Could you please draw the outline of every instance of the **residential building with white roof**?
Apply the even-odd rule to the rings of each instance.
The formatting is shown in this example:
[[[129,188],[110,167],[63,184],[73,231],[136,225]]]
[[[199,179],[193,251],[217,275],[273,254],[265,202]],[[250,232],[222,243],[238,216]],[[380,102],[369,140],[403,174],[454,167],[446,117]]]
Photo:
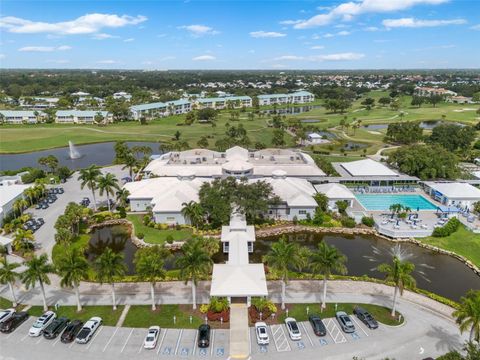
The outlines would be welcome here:
[[[206,108],[211,108],[219,110],[229,108],[229,106],[234,107],[232,108],[251,107],[252,105],[252,98],[248,96],[225,96],[227,97],[203,98],[199,98],[195,100],[195,105],[196,103],[197,108],[201,109]]]
[[[88,124],[92,124],[96,122],[96,118],[100,115],[103,117],[102,122],[113,122],[113,117],[111,113],[106,111],[90,110],[58,110],[55,114],[55,123],[63,123]]]
[[[46,117],[46,114],[40,111],[20,110],[0,110],[0,118],[4,123],[15,124],[22,124],[26,123],[31,124],[37,123]]]
[[[19,199],[24,198],[24,194],[23,194],[25,190],[31,187],[30,185],[10,184],[5,184],[0,186],[0,226],[2,225],[5,218],[9,214],[13,211],[13,205],[15,201]]]
[[[293,93],[285,94],[270,94],[258,95],[257,97],[259,101],[260,106],[272,105],[295,104],[301,104],[313,102],[315,99],[315,95],[307,91],[298,91]]]
[[[179,152],[169,152],[151,161],[144,170],[146,175],[165,176],[176,176],[180,171],[187,170],[193,172],[196,177],[217,178],[233,176],[238,178],[243,177],[254,178],[271,176],[275,170],[283,170],[287,177],[316,178],[325,176],[324,172],[317,167],[313,159],[307,154],[296,150],[284,149],[267,149],[255,151],[249,151],[236,145],[224,152],[220,152],[204,149],[196,149]]]
[[[475,203],[480,201],[480,189],[470,184],[461,182],[430,182],[428,181],[423,183],[425,191],[434,199],[444,205],[465,209],[472,211]]]
[[[123,99],[129,101],[131,100],[132,96],[132,95],[126,92],[122,91],[121,91],[113,94],[112,97],[117,100],[119,100]]]
[[[139,120],[142,118],[149,120],[155,118],[165,117],[165,116],[182,114],[190,112],[192,108],[192,103],[185,99],[181,99],[165,102],[159,102],[144,104],[134,105],[130,107],[130,111],[131,115],[134,120]]]
[[[315,190],[320,193],[324,194],[328,199],[328,205],[329,209],[333,210],[337,209],[337,201],[346,201],[349,207],[352,207],[355,200],[356,199],[353,193],[345,186],[341,184],[335,183],[326,183],[324,184],[318,184],[314,185]]]

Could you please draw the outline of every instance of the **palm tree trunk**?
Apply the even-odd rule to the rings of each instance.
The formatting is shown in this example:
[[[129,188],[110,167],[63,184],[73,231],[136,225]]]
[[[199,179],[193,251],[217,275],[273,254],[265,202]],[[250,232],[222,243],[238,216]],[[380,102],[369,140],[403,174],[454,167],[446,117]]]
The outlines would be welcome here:
[[[191,285],[192,295],[193,307],[194,311],[197,307],[196,300],[196,287],[195,282],[192,278]]]
[[[284,279],[282,279],[281,282],[281,309],[284,310],[285,308],[285,304],[286,288],[286,284]]]
[[[398,287],[396,286],[395,285],[394,293],[392,309],[391,315],[393,316],[391,317],[394,317],[396,313],[396,303],[398,291]]]
[[[78,284],[74,284],[74,288],[76,297],[77,307],[77,312],[78,312],[82,311],[82,306],[80,300],[79,288]]]
[[[470,332],[469,339],[469,340],[472,344],[475,339],[475,325],[472,325]]]
[[[109,196],[109,192],[107,191],[106,190],[107,201],[108,207],[108,211],[111,212],[110,200]]]
[[[91,188],[93,197],[94,210],[95,212],[97,211],[97,207],[95,193],[93,186],[92,189]]]
[[[13,286],[13,283],[12,282],[8,282],[9,287],[12,297],[13,301],[12,299],[12,304],[14,308],[16,308],[18,304],[17,303],[17,302]]]
[[[151,282],[150,285],[151,296],[152,306],[152,311],[155,311],[156,309],[155,297],[155,293],[154,284],[156,283]]]
[[[323,284],[323,292],[322,303],[321,308],[324,309],[326,308],[326,303],[327,285],[327,277],[328,276],[324,275]]]
[[[114,283],[111,283],[112,297],[113,306],[113,310],[117,310],[116,300],[115,291]]]
[[[41,288],[43,304],[43,310],[45,311],[49,310],[48,309],[46,298],[45,292],[44,285],[42,281],[39,281],[40,286]]]

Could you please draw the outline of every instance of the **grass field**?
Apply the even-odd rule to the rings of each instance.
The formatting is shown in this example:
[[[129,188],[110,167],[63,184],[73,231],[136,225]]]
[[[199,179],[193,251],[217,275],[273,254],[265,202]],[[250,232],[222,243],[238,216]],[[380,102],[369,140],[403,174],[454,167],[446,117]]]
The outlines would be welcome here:
[[[12,306],[12,302],[2,297],[0,297],[0,309],[4,309],[11,308]]]
[[[247,112],[241,112],[238,122],[231,120],[229,111],[222,111],[218,117],[216,128],[206,124],[195,123],[190,126],[183,125],[185,115],[173,116],[155,120],[146,125],[141,125],[137,122],[118,123],[102,127],[87,125],[46,124],[28,125],[2,125],[0,136],[0,153],[14,153],[39,150],[66,146],[68,139],[77,144],[81,144],[119,140],[164,142],[171,140],[176,131],[180,131],[182,140],[186,140],[191,147],[195,147],[199,138],[206,135],[209,139],[209,148],[214,148],[215,141],[224,135],[227,123],[234,125],[243,124],[252,143],[261,142],[270,147],[273,129],[266,124],[271,119],[266,116],[261,118],[257,117],[252,121],[248,119]],[[369,111],[365,109],[361,103],[364,97],[370,96],[378,99],[383,96],[388,96],[388,92],[372,91],[353,103],[352,107],[344,114],[327,112],[325,108],[321,107],[302,114],[288,116],[287,119],[319,119],[318,123],[309,124],[320,130],[334,129],[341,141],[356,141],[368,144],[367,154],[371,154],[377,151],[383,144],[384,131],[370,131],[362,128],[358,129],[354,133],[352,129],[341,131],[338,127],[340,120],[346,117],[348,123],[360,120],[362,125],[408,121],[439,120],[444,116],[446,121],[452,121],[475,125],[480,119],[476,113],[477,104],[470,105],[445,103],[438,104],[435,108],[428,104],[418,108],[410,106],[411,97],[403,95],[400,99],[400,111],[394,111],[387,107],[376,107]],[[285,134],[288,147],[294,144],[290,135]],[[334,144],[333,151],[339,152],[339,144]],[[362,154],[363,150],[349,152],[349,154]],[[402,119],[400,113],[404,114]]]
[[[461,226],[457,231],[449,236],[441,238],[436,237],[418,238],[417,240],[421,241],[427,244],[435,246],[446,250],[451,251],[463,256],[473,262],[478,267],[480,267],[480,235],[470,231],[463,226]]]
[[[142,215],[133,215],[129,214],[131,215],[127,215],[127,219],[133,223],[135,231],[135,234],[143,233],[145,242],[153,244],[163,244],[170,235],[174,242],[176,241],[188,240],[192,234],[191,230],[187,229],[176,230],[176,229],[161,230],[150,227],[144,225],[142,221]]]
[[[327,303],[326,309],[322,312],[318,303],[313,304],[286,304],[289,311],[288,316],[294,318],[298,321],[307,321],[308,319],[306,308],[309,307],[309,314],[317,314],[324,318],[335,317],[336,311],[344,311],[348,314],[352,316],[354,307],[358,305],[366,310],[378,321],[387,325],[400,325],[403,321],[403,316],[401,322],[391,316],[391,309],[373,304],[362,304],[340,303],[337,304],[337,310],[335,308],[335,304]],[[287,316],[285,312],[280,315],[279,320],[283,322]]]
[[[76,319],[82,320],[84,322],[88,320],[92,317],[97,316],[101,317],[104,325],[111,326],[115,326],[124,308],[123,304],[122,306],[118,306],[117,310],[113,310],[112,306],[85,306],[81,312],[77,312],[76,306],[60,306],[56,312],[53,308],[49,309],[55,311],[58,317],[64,316],[71,320]],[[31,316],[40,316],[43,312],[43,306],[34,306],[28,311]]]
[[[160,305],[155,312],[151,310],[151,306],[145,305],[146,306],[140,305],[136,306],[132,306],[129,311],[122,326],[129,327],[138,327],[147,328],[153,325],[157,325],[163,328],[185,328],[196,329],[204,321],[199,317],[192,314],[192,323],[190,323],[190,316],[189,312],[181,309],[179,305]],[[175,324],[173,318],[175,315]]]

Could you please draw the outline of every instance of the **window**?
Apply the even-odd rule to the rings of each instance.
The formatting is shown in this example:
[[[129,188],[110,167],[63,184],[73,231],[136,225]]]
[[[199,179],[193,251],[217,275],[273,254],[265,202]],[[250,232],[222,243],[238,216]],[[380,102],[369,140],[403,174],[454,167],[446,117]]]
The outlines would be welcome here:
[[[306,215],[307,211],[305,210],[299,210],[299,214],[302,215]]]

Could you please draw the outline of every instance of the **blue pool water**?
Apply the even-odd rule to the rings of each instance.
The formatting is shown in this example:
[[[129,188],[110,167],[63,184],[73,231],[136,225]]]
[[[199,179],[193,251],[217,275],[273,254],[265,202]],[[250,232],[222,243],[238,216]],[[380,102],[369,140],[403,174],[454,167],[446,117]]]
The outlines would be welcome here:
[[[414,194],[406,194],[402,195],[396,194],[356,194],[355,196],[364,208],[368,210],[389,210],[390,205],[395,204],[401,204],[404,206],[409,207],[412,211],[421,210],[436,210],[438,207],[429,201],[424,197],[420,195]]]

